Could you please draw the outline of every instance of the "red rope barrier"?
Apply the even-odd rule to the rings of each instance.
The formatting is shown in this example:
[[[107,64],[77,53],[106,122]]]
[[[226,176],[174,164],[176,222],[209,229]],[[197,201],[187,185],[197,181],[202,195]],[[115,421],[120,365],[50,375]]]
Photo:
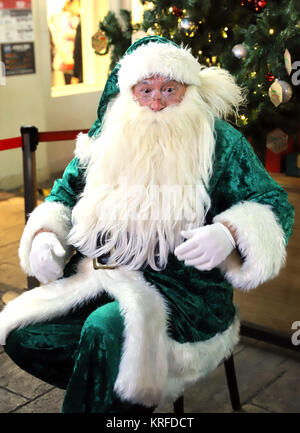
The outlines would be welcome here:
[[[89,131],[87,130],[73,130],[71,131],[63,131],[43,132],[39,132],[39,142],[47,142],[56,141],[71,140],[75,139],[80,132],[85,133]]]
[[[76,138],[79,133],[87,133],[88,129],[86,130],[79,130],[63,131],[41,132],[39,134],[39,142],[48,142],[57,141],[72,140]],[[16,137],[12,138],[4,139],[0,140],[0,151],[12,149],[22,147],[22,137]]]
[[[12,138],[0,140],[0,151],[5,150],[7,150],[21,147],[22,145],[22,141],[21,137],[15,137],[17,138]]]

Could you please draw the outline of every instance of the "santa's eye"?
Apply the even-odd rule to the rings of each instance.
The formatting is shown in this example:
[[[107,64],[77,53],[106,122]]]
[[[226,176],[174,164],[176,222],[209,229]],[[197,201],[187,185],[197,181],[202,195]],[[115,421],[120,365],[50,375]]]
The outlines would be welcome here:
[[[177,87],[173,85],[168,85],[162,89],[162,93],[167,97],[169,97],[175,95],[177,91]]]

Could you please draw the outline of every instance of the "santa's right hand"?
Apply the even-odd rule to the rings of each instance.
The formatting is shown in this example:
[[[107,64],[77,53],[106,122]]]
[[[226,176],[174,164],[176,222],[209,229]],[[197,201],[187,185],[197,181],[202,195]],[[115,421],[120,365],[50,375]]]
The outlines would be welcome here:
[[[65,263],[66,252],[56,235],[52,232],[41,232],[33,238],[32,246],[29,258],[32,272],[35,277],[43,284],[56,280],[62,276]]]

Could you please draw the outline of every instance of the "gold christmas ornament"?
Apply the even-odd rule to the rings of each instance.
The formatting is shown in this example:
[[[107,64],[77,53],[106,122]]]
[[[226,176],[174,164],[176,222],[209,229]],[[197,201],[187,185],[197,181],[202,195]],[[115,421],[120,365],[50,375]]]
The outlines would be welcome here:
[[[289,83],[285,82],[286,81],[276,79],[269,89],[269,94],[271,102],[277,107],[282,103],[284,103],[288,102],[291,98],[293,93],[292,88]]]
[[[292,66],[291,55],[288,49],[285,49],[284,56],[284,61],[286,70],[288,74],[289,75],[290,75],[292,70]]]
[[[100,53],[105,50],[106,51],[108,46],[108,42],[106,36],[104,32],[99,30],[93,35],[91,39],[92,43],[92,48],[98,53]]]

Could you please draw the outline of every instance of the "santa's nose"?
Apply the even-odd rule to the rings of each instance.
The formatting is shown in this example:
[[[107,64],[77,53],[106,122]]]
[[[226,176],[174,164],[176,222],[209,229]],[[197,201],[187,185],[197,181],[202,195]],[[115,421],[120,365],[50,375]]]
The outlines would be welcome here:
[[[153,111],[159,111],[165,108],[166,104],[162,95],[160,91],[155,91],[151,102],[150,107]]]
[[[154,111],[160,111],[165,108],[165,104],[160,100],[162,99],[157,99],[153,100],[150,106],[150,108]]]

